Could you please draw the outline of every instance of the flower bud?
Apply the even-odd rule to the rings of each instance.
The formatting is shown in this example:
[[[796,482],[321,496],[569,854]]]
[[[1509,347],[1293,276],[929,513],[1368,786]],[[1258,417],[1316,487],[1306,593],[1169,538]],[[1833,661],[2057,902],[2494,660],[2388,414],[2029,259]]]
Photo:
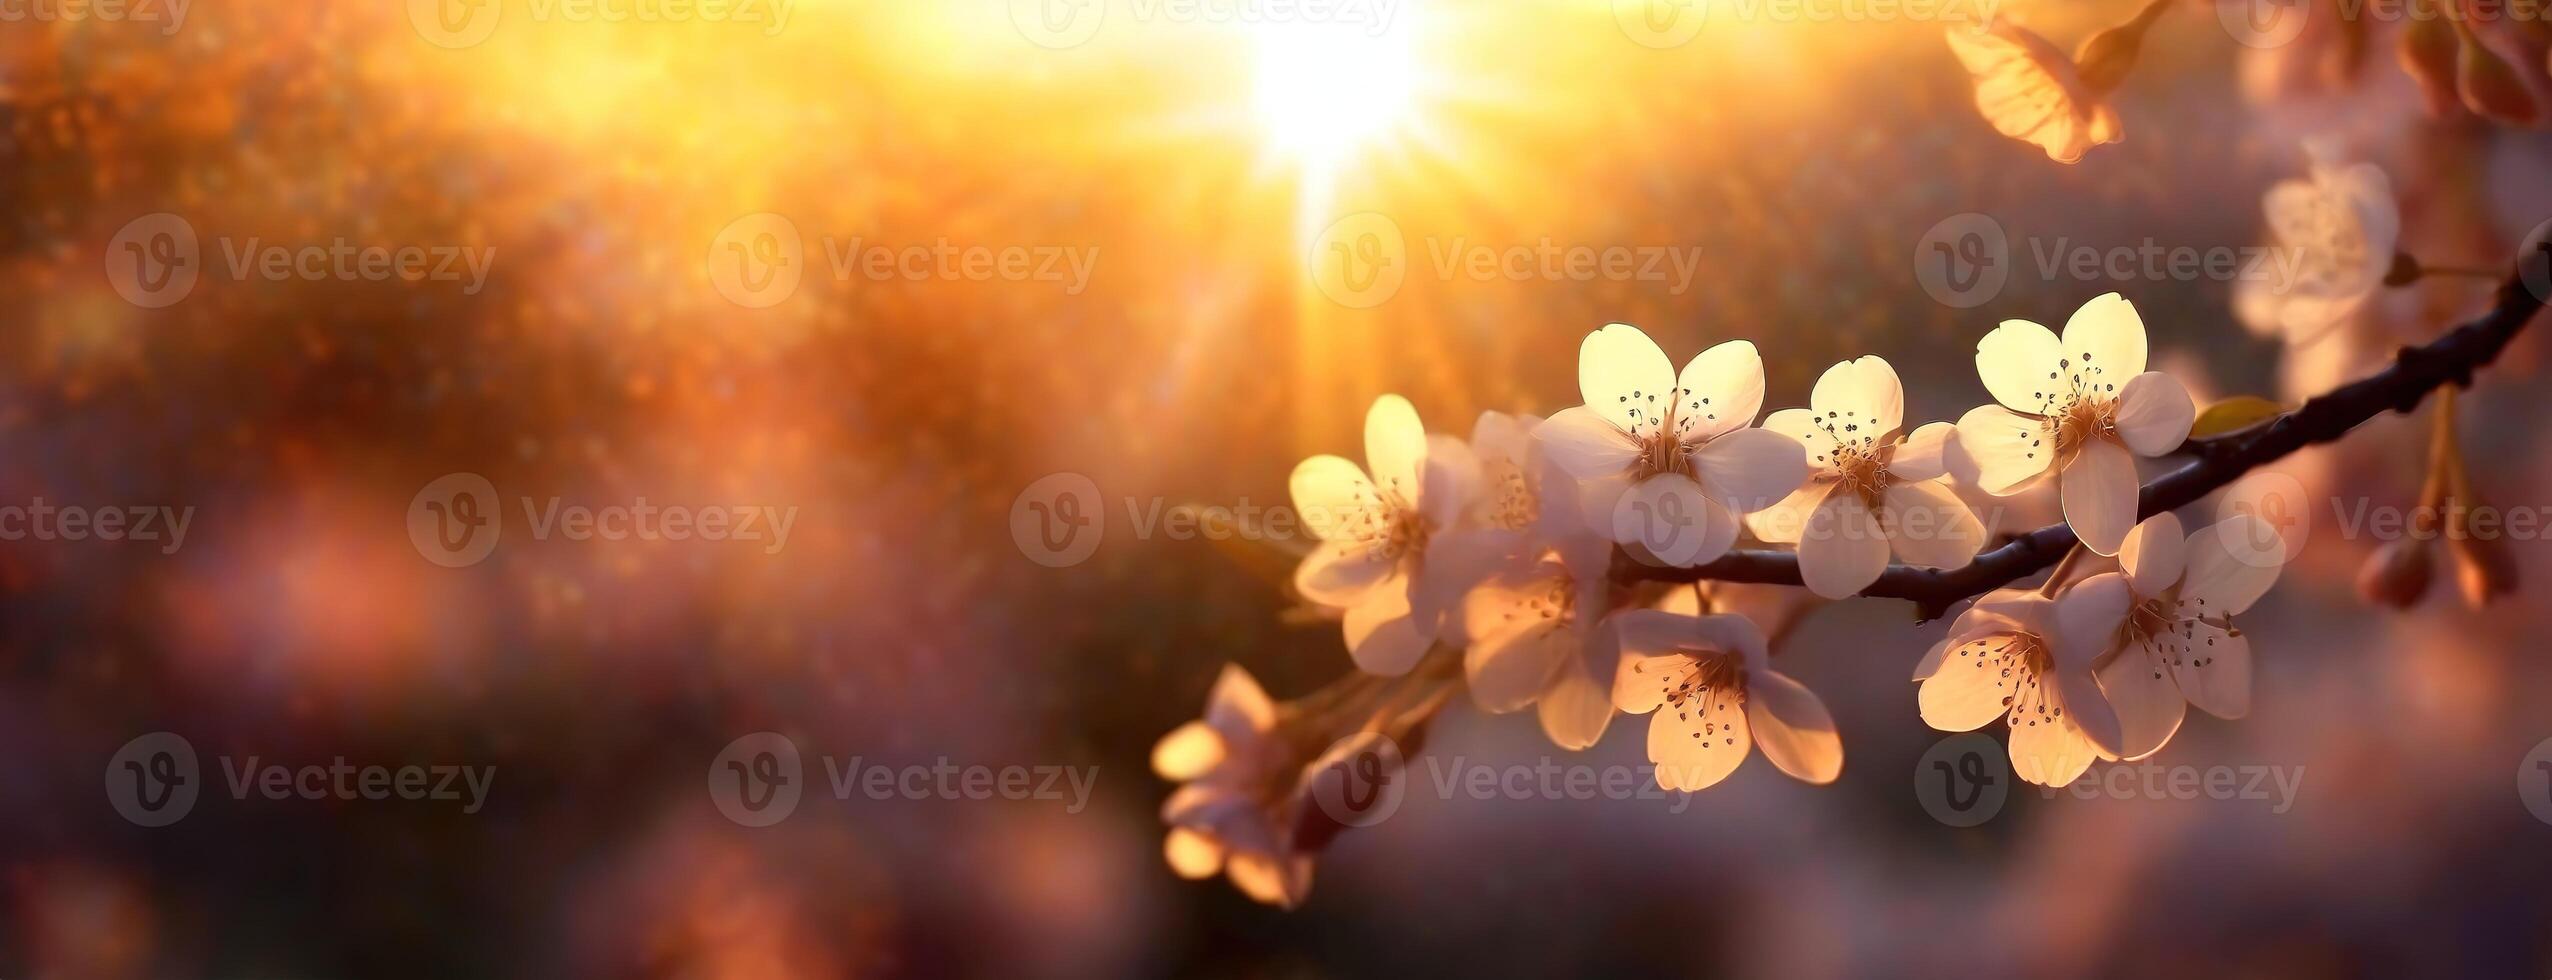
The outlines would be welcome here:
[[[2411,19],[2399,37],[2397,54],[2403,70],[2418,84],[2429,112],[2436,117],[2450,115],[2458,103],[2454,81],[2455,77],[2458,42],[2452,26],[2432,11],[2429,17]]]
[[[2429,587],[2432,573],[2432,561],[2427,541],[2403,538],[2384,543],[2362,566],[2357,582],[2358,593],[2368,602],[2393,608],[2407,608],[2417,603]]]
[[[2168,5],[2168,0],[2156,0],[2131,20],[2099,32],[2082,43],[2075,52],[2076,73],[2086,90],[2096,96],[2105,96],[2122,82],[2135,65],[2145,32]]]
[[[2498,122],[2511,125],[2531,125],[2539,115],[2538,107],[2513,66],[2480,42],[2478,38],[2467,32],[2463,35],[2457,70],[2458,87],[2463,103],[2475,113]]]
[[[2513,591],[2517,584],[2518,574],[2514,560],[2502,540],[2495,537],[2481,538],[2466,534],[2448,538],[2448,548],[2456,566],[2456,580],[2467,606],[2474,609],[2484,608],[2492,598]]]

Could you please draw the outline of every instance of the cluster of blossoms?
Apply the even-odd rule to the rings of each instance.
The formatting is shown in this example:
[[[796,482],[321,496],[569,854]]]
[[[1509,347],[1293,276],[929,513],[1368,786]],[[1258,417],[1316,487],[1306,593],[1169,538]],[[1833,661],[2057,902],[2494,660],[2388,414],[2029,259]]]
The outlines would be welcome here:
[[[1793,549],[1805,591],[1830,599],[1859,595],[1893,566],[1958,567],[1976,557],[1988,534],[1956,485],[2002,496],[2052,484],[2086,555],[2115,556],[2121,571],[2078,577],[2061,568],[2043,589],[1995,591],[1966,611],[1917,673],[1921,715],[1941,730],[1964,731],[2007,718],[2015,771],[2036,783],[2066,785],[2094,759],[2138,759],[2162,748],[2188,704],[2229,719],[2248,709],[2248,640],[2228,621],[2265,590],[2283,556],[2272,533],[2235,521],[2185,536],[2168,513],[2139,524],[2137,459],[2173,452],[2189,434],[2196,407],[2171,376],[2146,370],[2146,330],[2130,302],[2113,293],[2085,303],[2059,331],[2014,319],[1980,342],[1975,363],[1993,401],[1952,422],[1908,425],[1899,375],[1875,355],[1834,364],[1817,381],[1805,406],[1763,414],[1765,371],[1751,342],[1722,342],[1676,367],[1645,332],[1617,323],[1591,333],[1580,347],[1580,404],[1543,419],[1486,412],[1465,437],[1426,433],[1414,408],[1398,395],[1377,399],[1364,421],[1365,465],[1327,454],[1302,461],[1290,478],[1294,504],[1318,540],[1292,579],[1301,599],[1337,618],[1363,693],[1323,693],[1277,706],[1233,667],[1217,686],[1206,718],[1164,738],[1154,762],[1163,777],[1187,782],[1167,807],[1169,863],[1191,876],[1225,871],[1250,895],[1290,905],[1308,885],[1309,853],[1335,829],[1310,801],[1341,760],[1421,735],[1425,719],[1409,710],[1431,674],[1493,714],[1533,709],[1545,734],[1572,751],[1594,745],[1617,712],[1649,715],[1647,750],[1661,788],[1694,792],[1716,785],[1757,750],[1780,771],[1813,784],[1837,779],[1845,757],[1836,725],[1819,696],[1775,667],[1774,640],[1798,609],[1771,586],[1661,585],[1616,572],[1620,562],[1691,569],[1721,559],[1745,541]]]
[[[2184,385],[2147,365],[2147,333],[2133,305],[2113,292],[2082,305],[2059,330],[2006,320],[1978,343],[1975,366],[1991,401],[1951,421],[1908,426],[1898,374],[1875,355],[1833,364],[1802,406],[1765,415],[1762,358],[1742,339],[1714,345],[1678,368],[1649,336],[1629,324],[1606,325],[1581,344],[1578,404],[1546,418],[1483,413],[1467,438],[1427,433],[1407,400],[1383,395],[1365,419],[1365,466],[1334,455],[1306,459],[1291,475],[1292,501],[1319,544],[1300,560],[1292,585],[1306,603],[1338,620],[1358,673],[1295,702],[1274,703],[1238,667],[1227,667],[1205,715],[1161,740],[1154,768],[1183,785],[1164,806],[1167,862],[1189,878],[1224,873],[1256,900],[1292,906],[1308,891],[1313,855],[1351,818],[1334,801],[1401,777],[1396,767],[1458,685],[1485,712],[1535,710],[1544,733],[1571,751],[1596,744],[1617,712],[1649,715],[1646,745],[1659,787],[1693,793],[1718,784],[1758,750],[1779,771],[1814,784],[1838,779],[1845,758],[1837,727],[1820,697],[1773,665],[1780,637],[1809,599],[1859,596],[1896,568],[1970,567],[1989,535],[1958,489],[2002,497],[2052,486],[2077,546],[2040,585],[1988,591],[1959,613],[1913,671],[1919,715],[1939,731],[1972,731],[2003,719],[2014,773],[2033,784],[2067,786],[2097,761],[2141,761],[2166,747],[2193,708],[2229,720],[2251,706],[2251,641],[2234,622],[2273,585],[2290,554],[2276,527],[2245,514],[2190,532],[2168,511],[2143,518],[2138,460],[2178,452],[2195,432],[2230,433],[2282,411],[2263,399],[2235,399],[2201,417]],[[2297,260],[2283,279],[2241,281],[2232,302],[2247,326],[2303,352],[2359,315],[2377,288],[2488,270],[2425,267],[2399,249],[2401,215],[2380,169],[2317,160],[2308,178],[2277,184],[2263,200],[2270,237]],[[1978,108],[1995,128],[2069,164],[2123,132],[2109,103],[2169,0],[2151,0],[2134,19],[2090,36],[2072,56],[2003,19],[1950,32],[1950,47],[1973,78]],[[2434,537],[2454,555],[2464,597],[2475,606],[2514,587],[2514,565],[2494,541],[2458,531],[2478,504],[2455,439],[2453,387],[2442,390],[2420,510],[2424,532],[2378,550],[2359,582],[2370,601],[2407,606],[2426,592]],[[2402,34],[2401,63],[2432,95],[2458,93],[2473,112],[2503,122],[2532,121],[2536,102],[2463,19],[2443,18]],[[1710,567],[1746,543],[1790,548],[1800,589],[1717,582]],[[1685,575],[1623,573],[1636,566],[1696,569]]]

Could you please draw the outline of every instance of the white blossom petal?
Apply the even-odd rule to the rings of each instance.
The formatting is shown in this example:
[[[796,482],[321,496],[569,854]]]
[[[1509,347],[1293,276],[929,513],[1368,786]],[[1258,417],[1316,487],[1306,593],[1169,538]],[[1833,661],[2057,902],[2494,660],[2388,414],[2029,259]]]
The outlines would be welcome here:
[[[2116,554],[2128,532],[2136,522],[2141,488],[2134,458],[2125,447],[2112,440],[2096,438],[2089,441],[2063,471],[2059,490],[2064,517],[2086,548],[2105,557]]]
[[[2144,373],[2148,356],[2146,329],[2131,303],[2114,291],[2091,299],[2076,310],[2063,329],[2061,345],[2065,371],[2075,380],[2077,389],[2088,393],[2109,394],[2132,377]]]
[[[2029,320],[2005,320],[1979,342],[1975,359],[1980,379],[1999,403],[2013,411],[2037,415],[2051,414],[2063,399],[2063,349],[2057,336],[2045,327]]]
[[[2196,416],[2195,404],[2183,385],[2166,373],[2157,371],[2140,374],[2128,380],[2118,393],[2115,421],[2121,440],[2139,456],[2158,456],[2178,448],[2186,439]]]
[[[1897,373],[1885,359],[1872,355],[1841,362],[1830,367],[1820,376],[1811,393],[1810,404],[1817,416],[1857,420],[1862,432],[1874,438],[1897,432],[1902,427],[1904,391]]]
[[[2132,602],[2132,594],[2123,573],[2101,573],[2084,579],[2065,588],[2055,602],[2057,629],[2052,652],[2059,671],[2089,672],[2095,661],[2112,648],[2121,627],[2125,624]]]
[[[2184,651],[2172,667],[2173,678],[2189,703],[2219,718],[2236,719],[2246,716],[2250,708],[2253,665],[2247,636],[2205,620],[2182,621]]]
[[[1342,625],[1345,642],[1356,665],[1365,672],[1385,676],[1397,676],[1405,673],[1418,662],[1433,642],[1432,631],[1413,617],[1406,588],[1378,588],[1361,604],[1349,608]]]
[[[1249,673],[1236,664],[1226,664],[1218,675],[1215,685],[1210,689],[1204,719],[1224,736],[1227,745],[1271,730],[1275,723],[1275,704]]]
[[[1939,667],[1922,680],[1918,693],[1918,707],[1925,723],[1940,731],[1971,731],[2003,716],[2016,685],[2018,669],[2002,651],[2010,645],[2035,641],[2023,634],[2005,630],[1962,635],[1955,631]]]
[[[1762,429],[1746,429],[1727,433],[1695,448],[1691,453],[1696,479],[1731,512],[1744,513],[1762,509],[1784,498],[1806,481],[1809,471],[1801,444],[1795,439]]]
[[[1625,713],[1642,714],[1655,710],[1665,703],[1667,695],[1692,668],[1695,661],[1690,654],[1677,653],[1649,656],[1640,655],[1626,646],[1612,686],[1611,699],[1614,706]]]
[[[1751,341],[1737,340],[1714,345],[1686,363],[1676,382],[1683,401],[1674,407],[1678,439],[1688,444],[1710,440],[1753,424],[1762,407],[1765,383],[1761,356]]]
[[[2254,515],[2242,514],[2191,533],[2184,543],[2188,561],[2180,597],[2181,616],[2204,616],[2218,619],[2246,611],[2275,584],[2287,556],[2284,541],[2275,528]]]
[[[1379,549],[1360,541],[1333,540],[1317,545],[1297,566],[1293,582],[1297,591],[1310,603],[1337,608],[1347,608],[1361,604],[1373,590],[1392,578],[1400,569],[1400,562]]]
[[[1909,565],[1950,568],[1966,565],[1984,546],[1988,535],[1980,520],[1944,479],[1892,483],[1886,491],[1882,524],[1897,559]]]
[[[1303,524],[1316,536],[1326,541],[1353,538],[1367,530],[1377,517],[1388,512],[1364,471],[1352,462],[1336,455],[1316,455],[1300,462],[1291,473],[1289,487],[1294,506]]]
[[[1573,476],[1585,481],[1619,475],[1636,460],[1640,448],[1632,436],[1591,408],[1578,407],[1559,411],[1532,431],[1551,460]]]
[[[1579,383],[1585,407],[1620,431],[1637,435],[1656,431],[1670,407],[1676,376],[1671,361],[1653,340],[1633,325],[1615,323],[1589,334],[1580,346]]]
[[[1422,513],[1434,528],[1451,528],[1481,493],[1482,469],[1479,459],[1468,445],[1454,437],[1439,434],[1426,437],[1427,452],[1422,469]]]
[[[1477,704],[1488,713],[1508,713],[1530,705],[1555,675],[1572,646],[1576,635],[1556,621],[1536,621],[1513,625],[1485,636],[1475,634],[1465,653],[1466,680]]]
[[[1957,426],[1952,422],[1936,421],[1919,426],[1906,436],[1890,459],[1888,471],[1899,480],[1922,481],[1938,478],[1947,474],[1948,461],[1946,457],[1954,442]]]
[[[1831,469],[1834,465],[1833,454],[1838,444],[1837,439],[1822,426],[1816,423],[1816,416],[1807,409],[1791,408],[1775,411],[1765,418],[1762,428],[1791,438],[1799,442],[1810,461],[1811,470]]]
[[[2136,594],[2147,597],[2159,596],[2180,580],[2185,565],[2186,547],[2181,523],[2175,515],[2165,511],[2141,522],[2127,535],[2117,557]]]
[[[1415,408],[1404,398],[1395,394],[1387,394],[1378,398],[1369,409],[1365,422],[1364,435],[1369,473],[1376,489],[1386,498],[1408,509],[1417,509],[1423,504],[1423,471],[1428,449],[1427,436]]]
[[[1957,436],[1951,456],[1961,478],[1996,496],[2009,496],[2035,483],[2049,473],[2055,461],[2052,442],[2039,419],[1991,405],[1970,410],[1957,422]]]
[[[2095,672],[2100,688],[2118,714],[2122,733],[2117,755],[2130,761],[2145,758],[2162,748],[2182,725],[2186,712],[2186,702],[2166,666],[2156,662],[2155,654],[2141,644],[2125,648]]]
[[[1199,778],[1220,765],[1226,756],[1226,746],[1221,734],[1210,724],[1200,719],[1188,722],[1166,735],[1156,743],[1151,758],[1153,771],[1164,780],[1182,782]]]
[[[1539,721],[1546,735],[1558,746],[1574,751],[1591,747],[1602,737],[1614,712],[1612,694],[1620,659],[1618,652],[1589,629],[1579,628],[1569,654],[1537,702]]]
[[[1830,494],[1814,512],[1798,545],[1797,558],[1802,580],[1811,591],[1828,598],[1845,598],[1859,593],[1886,569],[1891,548],[1879,522],[1858,493],[1840,492]]]
[[[1844,760],[1839,733],[1827,708],[1813,692],[1780,672],[1768,671],[1750,674],[1745,708],[1750,732],[1768,760],[1791,776],[1812,783],[1830,783],[1838,776]]]
[[[1746,527],[1758,537],[1769,543],[1796,544],[1803,535],[1814,512],[1837,485],[1834,481],[1813,479],[1772,506],[1744,515]]]
[[[1221,871],[1224,863],[1224,850],[1221,844],[1208,834],[1188,827],[1171,827],[1164,842],[1164,858],[1174,872],[1183,878],[1194,880],[1208,878]]]
[[[1664,704],[1655,710],[1649,728],[1648,751],[1661,789],[1698,791],[1719,783],[1742,763],[1753,745],[1745,712],[1731,683],[1707,692],[1697,691],[1680,705]]]

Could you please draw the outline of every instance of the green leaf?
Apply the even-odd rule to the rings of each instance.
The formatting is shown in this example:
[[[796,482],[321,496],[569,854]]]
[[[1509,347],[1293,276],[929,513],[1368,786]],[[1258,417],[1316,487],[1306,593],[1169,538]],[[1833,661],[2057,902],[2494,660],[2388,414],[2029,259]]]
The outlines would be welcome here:
[[[2193,439],[2216,437],[2249,429],[2266,423],[2284,414],[2287,410],[2282,405],[2261,397],[2245,395],[2224,399],[2206,407],[2194,420],[2189,435]]]

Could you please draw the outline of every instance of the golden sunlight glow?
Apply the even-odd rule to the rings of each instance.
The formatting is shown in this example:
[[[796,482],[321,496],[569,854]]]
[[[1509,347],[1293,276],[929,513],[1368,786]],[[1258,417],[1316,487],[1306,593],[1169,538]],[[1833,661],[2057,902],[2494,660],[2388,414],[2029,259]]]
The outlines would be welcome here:
[[[1277,152],[1315,167],[1333,165],[1365,142],[1387,132],[1406,117],[1418,80],[1406,28],[1398,25],[1379,30],[1351,24],[1259,25],[1254,31],[1254,105],[1260,123]]]

